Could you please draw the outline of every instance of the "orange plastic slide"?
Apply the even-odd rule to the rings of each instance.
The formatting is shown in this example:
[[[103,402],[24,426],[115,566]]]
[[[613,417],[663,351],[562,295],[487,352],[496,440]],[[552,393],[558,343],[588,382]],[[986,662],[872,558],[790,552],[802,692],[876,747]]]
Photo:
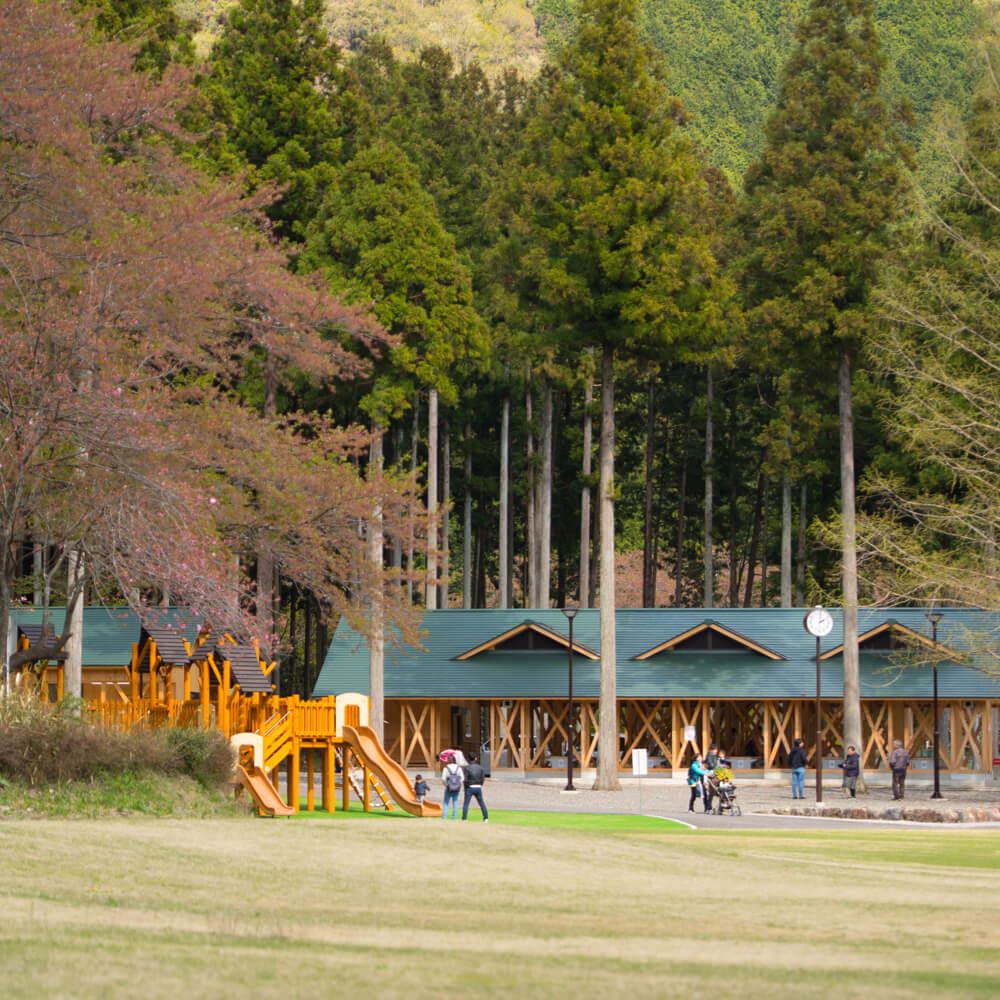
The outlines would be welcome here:
[[[294,809],[283,801],[272,783],[263,770],[255,765],[248,768],[237,766],[238,776],[241,783],[249,792],[262,815],[281,816],[289,816],[295,813]]]
[[[386,790],[400,808],[413,815],[427,817],[440,817],[442,813],[441,803],[421,802],[416,801],[409,778],[402,766],[388,755],[374,731],[369,727],[353,727],[344,725],[342,729],[343,736],[366,767],[373,771]]]

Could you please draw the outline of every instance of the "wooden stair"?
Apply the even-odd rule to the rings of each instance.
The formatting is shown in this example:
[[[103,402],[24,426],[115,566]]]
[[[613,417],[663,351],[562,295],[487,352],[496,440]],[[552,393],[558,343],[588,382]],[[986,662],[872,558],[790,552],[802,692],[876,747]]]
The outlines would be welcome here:
[[[293,724],[293,718],[289,712],[280,717],[276,716],[271,717],[260,727],[260,734],[263,739],[263,763],[265,770],[269,773],[293,752],[295,746]]]
[[[387,811],[392,811],[394,807],[393,803],[373,772],[367,770],[369,786],[377,797],[382,807]],[[350,768],[347,772],[347,778],[359,801],[365,802],[363,779],[365,769],[360,766],[356,768]],[[348,753],[350,758],[359,763],[356,754],[349,750]],[[355,771],[360,771],[362,776],[359,781]]]

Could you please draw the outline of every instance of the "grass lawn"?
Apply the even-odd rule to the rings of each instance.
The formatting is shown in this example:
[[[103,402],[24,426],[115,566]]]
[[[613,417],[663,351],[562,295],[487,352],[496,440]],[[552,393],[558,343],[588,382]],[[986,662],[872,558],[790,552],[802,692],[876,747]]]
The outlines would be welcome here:
[[[112,818],[0,821],[0,974],[5,998],[78,997],[323,997],[339,994],[366,997],[767,997],[996,997],[1000,980],[1000,835],[971,828],[891,831],[850,828],[829,832],[689,831],[641,818],[497,812],[488,825],[362,814],[305,820]]]

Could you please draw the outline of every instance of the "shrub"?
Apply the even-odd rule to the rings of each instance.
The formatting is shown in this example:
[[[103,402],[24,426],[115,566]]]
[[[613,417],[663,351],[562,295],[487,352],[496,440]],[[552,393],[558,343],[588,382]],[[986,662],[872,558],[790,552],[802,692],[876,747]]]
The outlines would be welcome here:
[[[45,704],[30,696],[17,694],[0,698],[0,776],[32,786],[48,783],[91,780],[100,775],[154,773],[169,775],[188,774],[206,788],[217,788],[229,779],[234,763],[233,750],[219,732],[193,729],[141,729],[126,733],[105,729],[93,724],[79,714],[79,703],[67,698],[55,705]]]
[[[181,763],[183,772],[195,779],[205,788],[216,788],[230,780],[235,764],[235,753],[230,743],[218,731],[193,728],[173,728],[166,730],[167,744]]]

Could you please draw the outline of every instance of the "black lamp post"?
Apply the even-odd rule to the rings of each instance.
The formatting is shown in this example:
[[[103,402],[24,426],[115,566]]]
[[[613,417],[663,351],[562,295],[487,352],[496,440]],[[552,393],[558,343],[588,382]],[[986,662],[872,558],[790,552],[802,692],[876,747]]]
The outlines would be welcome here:
[[[576,791],[573,783],[574,729],[574,721],[575,715],[573,697],[573,621],[579,610],[575,605],[562,608],[563,614],[568,618],[569,628],[568,667],[567,751],[567,784],[564,791]]]
[[[815,749],[816,767],[816,804],[821,805],[823,801],[822,781],[823,759],[823,743],[821,681],[821,655],[820,640],[832,631],[834,624],[833,618],[829,611],[820,605],[818,605],[806,613],[803,623],[805,630],[815,638],[816,692],[816,745]]]
[[[937,625],[944,615],[939,611],[933,609],[924,615],[932,624],[932,640],[934,648],[934,657],[932,665],[933,683],[933,756],[934,789],[931,798],[936,799],[943,798],[940,792],[939,773],[939,721],[938,698],[937,657]]]

